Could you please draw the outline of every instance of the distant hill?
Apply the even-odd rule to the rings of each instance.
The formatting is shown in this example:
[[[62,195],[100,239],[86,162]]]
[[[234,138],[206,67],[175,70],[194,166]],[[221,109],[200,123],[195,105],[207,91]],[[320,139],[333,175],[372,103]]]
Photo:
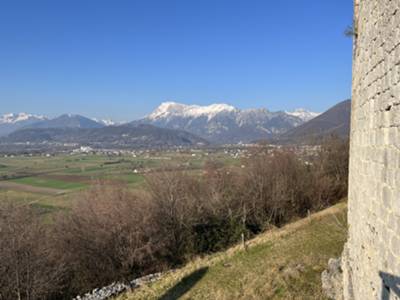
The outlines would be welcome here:
[[[112,126],[97,128],[74,128],[70,127],[58,128],[30,128],[22,129],[12,133],[7,137],[1,140],[2,144],[25,143],[33,144],[54,143],[75,144],[91,146],[95,148],[156,148],[180,146],[187,146],[204,145],[209,142],[192,134],[179,130],[160,128],[150,125],[140,125],[136,126],[130,125],[124,125],[122,126]]]
[[[284,143],[312,143],[330,135],[336,135],[340,137],[348,137],[350,132],[351,104],[351,100],[346,100],[339,103],[320,115],[301,125],[288,131],[277,137],[276,141]]]
[[[105,126],[101,123],[93,120],[79,115],[64,114],[56,118],[48,120],[44,120],[30,125],[27,127],[32,128],[82,128],[87,129],[100,128]]]

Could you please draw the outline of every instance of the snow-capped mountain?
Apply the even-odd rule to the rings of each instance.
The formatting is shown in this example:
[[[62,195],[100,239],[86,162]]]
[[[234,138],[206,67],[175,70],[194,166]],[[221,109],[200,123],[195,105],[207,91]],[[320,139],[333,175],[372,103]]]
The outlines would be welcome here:
[[[3,136],[8,134],[23,127],[28,126],[37,122],[43,121],[48,119],[45,116],[29,114],[27,113],[6,113],[8,114],[1,115],[0,118],[0,136]]]
[[[0,117],[0,124],[14,124],[20,122],[25,122],[34,121],[34,122],[47,119],[47,118],[43,116],[30,114],[24,113],[9,113],[1,116]]]
[[[228,112],[234,112],[237,110],[235,107],[225,104],[214,104],[207,106],[192,105],[188,105],[172,102],[164,102],[153,112],[148,116],[148,120],[166,119],[176,117],[195,118],[205,116],[210,120],[217,115],[221,113]]]
[[[287,114],[298,117],[304,121],[305,122],[306,122],[320,115],[321,113],[314,112],[307,110],[303,108],[298,108],[300,109],[294,109],[296,110],[289,112],[290,111],[286,111]]]
[[[184,130],[197,135],[210,141],[216,143],[230,143],[249,142],[260,139],[270,138],[287,131],[305,122],[299,117],[282,111],[272,112],[266,109],[255,109],[241,110],[230,105],[226,104],[213,104],[208,106],[188,105],[172,102],[163,103],[144,119],[132,122],[134,124],[150,124],[161,127]]]

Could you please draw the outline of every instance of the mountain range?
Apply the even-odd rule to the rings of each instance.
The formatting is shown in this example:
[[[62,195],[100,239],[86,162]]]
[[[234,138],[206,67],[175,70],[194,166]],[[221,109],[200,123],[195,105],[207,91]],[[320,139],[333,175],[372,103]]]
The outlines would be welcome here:
[[[34,128],[59,128],[63,129],[68,128],[80,128],[87,129],[100,128],[106,126],[101,123],[85,117],[78,115],[65,114],[60,116],[53,119],[48,119],[37,122],[25,127]]]
[[[134,121],[128,124],[135,126],[142,124],[152,125],[163,128],[183,130],[189,132],[209,141],[215,143],[232,143],[247,142],[258,139],[265,138],[270,138],[287,131],[303,123],[318,114],[303,109],[299,109],[292,112],[272,112],[266,109],[256,109],[240,110],[232,106],[225,104],[215,104],[207,106],[189,105],[181,104],[173,102],[164,102],[150,114],[142,119]],[[109,120],[102,121],[85,117],[78,115],[65,114],[53,119],[42,116],[38,116],[22,113],[20,114],[8,114],[3,116],[0,120],[0,136],[5,136],[17,130],[29,128],[75,128],[90,129],[122,125]]]
[[[207,106],[188,105],[172,102],[164,102],[157,109],[143,119],[132,122],[131,124],[150,124],[158,127],[184,130],[199,136],[213,143],[224,144],[247,143],[259,139],[274,137],[302,124],[318,114],[304,110],[297,110],[290,113],[282,111],[272,112],[266,109],[255,109],[241,110],[226,104],[215,104]]]
[[[53,119],[42,116],[32,115],[23,113],[17,114],[8,114],[0,117],[0,132],[3,136],[0,140],[1,144],[14,143],[72,143],[102,147],[146,147],[204,145],[209,142],[216,144],[228,144],[247,143],[263,139],[272,140],[284,143],[304,141],[328,134],[348,135],[350,119],[350,100],[340,103],[323,114],[311,112],[304,109],[298,109],[292,112],[279,111],[273,112],[266,109],[252,109],[242,110],[226,104],[213,104],[208,106],[188,105],[172,102],[164,102],[151,113],[142,119],[123,124],[117,124],[109,120],[103,121],[88,118],[83,116],[66,114]]]
[[[66,114],[60,116],[52,119],[42,115],[36,115],[25,113],[8,113],[0,116],[0,137],[5,136],[11,133],[20,129],[29,128],[98,128],[106,126],[118,125],[122,125],[122,123],[116,122],[109,119],[99,120],[101,119],[92,119],[78,115]]]

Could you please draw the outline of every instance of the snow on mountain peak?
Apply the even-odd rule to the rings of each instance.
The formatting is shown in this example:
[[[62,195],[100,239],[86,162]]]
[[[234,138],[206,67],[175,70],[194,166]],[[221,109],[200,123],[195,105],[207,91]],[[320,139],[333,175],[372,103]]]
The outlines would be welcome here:
[[[97,121],[105,125],[106,126],[112,126],[116,124],[116,122],[110,119],[104,119]]]
[[[287,111],[285,112],[288,114],[299,118],[306,122],[320,115],[320,113],[310,111],[303,108],[298,108],[291,112]]]
[[[164,102],[154,111],[147,117],[152,120],[162,118],[175,116],[188,117],[192,117],[207,116],[209,120],[216,115],[222,112],[233,112],[238,110],[236,108],[227,104],[214,104],[206,106],[194,105],[190,105],[182,104],[174,102]]]
[[[149,117],[153,119],[154,119],[165,116],[169,114],[179,114],[183,112],[187,106],[186,105],[173,102],[163,102]]]
[[[23,112],[21,113],[16,113],[18,114],[12,113],[8,113],[1,116],[0,117],[0,124],[12,124],[24,121],[33,120],[37,120],[37,121],[46,119],[46,117],[38,115],[28,114]]]
[[[124,123],[127,123],[125,122],[118,122],[108,118],[109,119],[102,119],[92,118],[92,120],[105,126],[111,126],[120,125]]]

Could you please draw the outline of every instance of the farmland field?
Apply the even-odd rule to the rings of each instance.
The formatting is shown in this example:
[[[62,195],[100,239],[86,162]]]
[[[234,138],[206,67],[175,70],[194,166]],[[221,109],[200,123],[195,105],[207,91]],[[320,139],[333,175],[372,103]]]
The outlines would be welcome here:
[[[217,161],[222,165],[240,165],[240,158],[229,152],[220,149],[211,151],[204,150],[180,151],[145,151],[135,154],[114,155],[102,154],[60,154],[52,156],[16,156],[0,157],[0,201],[5,199],[31,204],[37,207],[45,208],[44,211],[52,211],[53,209],[68,208],[76,196],[86,190],[97,180],[103,180],[111,184],[123,183],[132,189],[143,189],[146,174],[157,172],[161,170],[185,170],[194,174],[199,174],[207,160]]]
[[[51,178],[51,177],[47,178],[37,176],[39,177],[26,177],[15,179],[12,181],[14,182],[26,185],[36,186],[37,187],[52,188],[62,190],[76,189],[83,188],[87,185],[84,184],[79,182],[73,182],[63,181]]]

